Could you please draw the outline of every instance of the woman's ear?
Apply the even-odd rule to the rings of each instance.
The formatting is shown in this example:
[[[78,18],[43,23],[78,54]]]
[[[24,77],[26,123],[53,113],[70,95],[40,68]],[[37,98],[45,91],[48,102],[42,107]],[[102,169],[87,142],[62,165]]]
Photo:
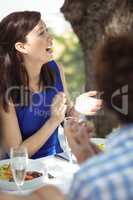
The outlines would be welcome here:
[[[25,44],[21,42],[17,42],[16,44],[15,42],[15,49],[21,53],[26,54],[27,54],[27,51],[25,47]]]

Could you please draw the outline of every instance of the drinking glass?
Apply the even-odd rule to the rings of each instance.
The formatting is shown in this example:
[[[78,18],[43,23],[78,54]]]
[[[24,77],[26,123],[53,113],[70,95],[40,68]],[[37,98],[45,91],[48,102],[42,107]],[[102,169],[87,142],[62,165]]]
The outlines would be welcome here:
[[[74,161],[76,161],[76,159],[74,155],[73,155],[70,147],[68,142],[67,135],[66,137],[67,133],[66,135],[65,132],[66,132],[69,125],[70,120],[71,121],[75,121],[79,123],[80,121],[81,120],[75,117],[66,117],[64,120],[64,132],[65,144],[65,149],[64,147],[66,154],[67,152],[67,154],[69,158],[70,163],[73,164]]]
[[[21,191],[21,187],[24,183],[24,180],[26,175],[26,171],[28,163],[28,153],[26,148],[24,147],[21,147],[17,148],[11,148],[10,153],[10,160],[11,168],[13,176],[13,178],[16,184],[19,191],[20,193]]]

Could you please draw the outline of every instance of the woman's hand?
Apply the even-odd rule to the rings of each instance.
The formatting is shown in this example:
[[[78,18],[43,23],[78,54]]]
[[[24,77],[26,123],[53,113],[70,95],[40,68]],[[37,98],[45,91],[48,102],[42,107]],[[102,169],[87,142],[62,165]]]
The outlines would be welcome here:
[[[75,109],[77,111],[82,114],[87,115],[95,115],[98,110],[101,109],[102,105],[102,101],[101,99],[97,99],[96,97],[97,93],[97,91],[89,91],[91,92],[87,92],[82,94],[76,98]]]
[[[67,101],[65,94],[62,92],[59,93],[54,97],[51,108],[51,117],[58,121],[60,123],[64,120],[67,107],[66,103]]]
[[[67,126],[65,128],[65,135],[67,136],[68,142],[72,151],[76,157],[79,164],[80,164],[86,160],[87,159],[101,152],[101,150],[94,144],[89,141],[89,138],[92,137],[92,133],[94,129],[86,125],[85,123],[81,122],[79,123],[72,119],[71,119],[67,122]]]
[[[78,120],[80,120],[81,116],[81,114],[75,110],[74,106],[68,106],[67,109],[66,113],[66,117],[73,117]]]

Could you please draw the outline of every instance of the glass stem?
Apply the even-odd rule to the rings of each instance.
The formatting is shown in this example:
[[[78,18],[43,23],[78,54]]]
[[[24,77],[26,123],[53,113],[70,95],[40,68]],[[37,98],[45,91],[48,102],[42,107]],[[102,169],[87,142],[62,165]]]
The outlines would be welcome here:
[[[69,158],[71,165],[73,162],[72,153],[70,149],[69,151]]]
[[[20,185],[17,185],[17,188],[20,195],[22,193],[22,189]]]

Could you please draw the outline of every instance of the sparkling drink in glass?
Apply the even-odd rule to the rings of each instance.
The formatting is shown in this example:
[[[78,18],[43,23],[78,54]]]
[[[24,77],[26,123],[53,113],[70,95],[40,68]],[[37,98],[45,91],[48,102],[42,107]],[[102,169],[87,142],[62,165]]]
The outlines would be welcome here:
[[[18,148],[11,148],[10,155],[10,157],[11,161],[10,159],[11,168],[13,176],[13,178],[19,190],[21,190],[21,187],[24,183],[25,178],[26,174],[26,171],[28,163],[28,153],[26,148],[25,147],[22,147]]]
[[[70,163],[73,164],[73,162],[74,162],[76,158],[75,157],[72,153],[70,146],[68,142],[67,134],[67,130],[69,126],[69,122],[72,121],[80,122],[79,121],[79,119],[75,117],[66,117],[64,120],[64,131],[65,135],[64,133],[65,139],[65,146],[64,150],[67,154],[69,158]]]

